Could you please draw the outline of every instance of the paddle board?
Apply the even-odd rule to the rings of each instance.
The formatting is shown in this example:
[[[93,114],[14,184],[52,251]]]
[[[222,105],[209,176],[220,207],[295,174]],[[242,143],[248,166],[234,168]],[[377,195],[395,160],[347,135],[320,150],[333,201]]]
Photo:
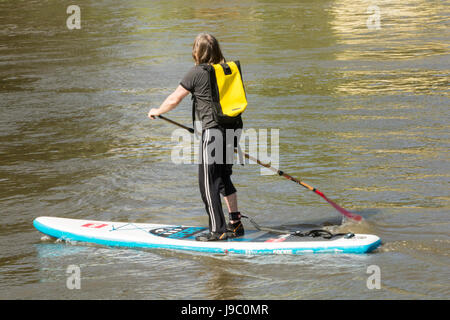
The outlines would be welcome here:
[[[207,231],[207,228],[191,226],[102,221],[73,219],[43,216],[35,219],[33,223],[36,229],[47,235],[62,240],[92,243],[109,246],[144,248],[155,248],[204,252],[213,253],[229,253],[250,255],[269,254],[335,253],[368,253],[377,248],[381,243],[381,239],[375,235],[365,234],[356,234],[350,237],[336,236],[331,239],[325,239],[321,237],[300,237],[289,234],[278,234],[265,231],[251,230],[246,230],[244,236],[222,241],[203,242],[194,240],[197,235]]]

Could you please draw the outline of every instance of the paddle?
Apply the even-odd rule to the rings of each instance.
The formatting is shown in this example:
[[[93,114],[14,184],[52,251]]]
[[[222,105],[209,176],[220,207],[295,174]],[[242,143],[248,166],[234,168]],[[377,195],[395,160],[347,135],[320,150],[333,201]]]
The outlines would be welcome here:
[[[322,192],[315,188],[289,175],[284,172],[273,167],[268,164],[261,162],[260,160],[253,157],[248,154],[243,152],[244,157],[259,164],[260,165],[269,169],[277,173],[277,174],[302,186],[313,192],[321,197],[325,200],[339,212],[346,217],[356,221],[361,221],[362,217],[359,215],[351,212],[341,207],[331,200],[326,197]],[[168,122],[187,130],[191,133],[194,133],[194,129],[183,125],[179,123],[165,117],[160,114],[158,117]],[[235,150],[236,154],[238,152],[236,148]]]

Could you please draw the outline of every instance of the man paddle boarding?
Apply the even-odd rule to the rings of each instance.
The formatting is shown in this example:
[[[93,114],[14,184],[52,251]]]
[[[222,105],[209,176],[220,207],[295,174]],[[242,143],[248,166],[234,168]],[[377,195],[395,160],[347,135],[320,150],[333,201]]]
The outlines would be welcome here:
[[[201,162],[198,168],[198,177],[200,191],[209,219],[209,232],[195,237],[199,241],[216,241],[244,235],[244,228],[241,221],[241,215],[239,211],[236,190],[231,180],[232,168],[232,157],[239,135],[233,134],[243,128],[241,113],[245,110],[247,103],[241,73],[239,61],[226,62],[216,38],[209,33],[201,33],[195,39],[193,46],[192,54],[195,64],[186,74],[174,92],[168,96],[159,108],[152,108],[147,115],[151,119],[155,119],[159,116],[173,109],[191,92],[193,103],[193,122],[196,114],[202,125],[201,145]],[[226,223],[221,201],[221,195],[223,196],[228,209],[230,223]]]

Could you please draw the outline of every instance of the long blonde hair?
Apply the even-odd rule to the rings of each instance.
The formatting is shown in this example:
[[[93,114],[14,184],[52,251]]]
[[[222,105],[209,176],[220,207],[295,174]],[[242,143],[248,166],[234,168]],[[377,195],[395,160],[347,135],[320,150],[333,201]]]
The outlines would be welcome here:
[[[212,35],[208,33],[200,33],[195,39],[193,44],[192,55],[196,65],[203,64],[203,63],[212,64],[224,63],[225,59],[221,51],[219,43],[216,38]]]

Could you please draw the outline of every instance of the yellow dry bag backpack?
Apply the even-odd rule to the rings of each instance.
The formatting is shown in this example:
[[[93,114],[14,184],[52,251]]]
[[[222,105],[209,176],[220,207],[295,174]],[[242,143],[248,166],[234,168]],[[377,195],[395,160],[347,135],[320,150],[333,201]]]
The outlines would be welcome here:
[[[209,73],[209,77],[211,92],[212,109],[215,122],[226,127],[232,126],[240,121],[240,117],[246,108],[247,106],[247,102],[246,95],[242,78],[240,65],[239,61],[232,61],[220,64],[206,65],[202,65]]]

